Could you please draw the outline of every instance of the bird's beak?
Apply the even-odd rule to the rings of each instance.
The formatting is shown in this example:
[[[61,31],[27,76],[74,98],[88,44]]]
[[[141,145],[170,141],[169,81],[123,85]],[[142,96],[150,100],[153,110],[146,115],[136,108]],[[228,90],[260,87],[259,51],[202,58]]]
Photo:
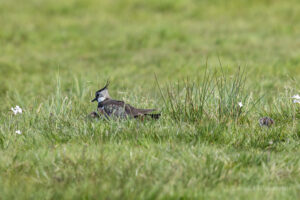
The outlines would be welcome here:
[[[93,102],[97,100],[97,98],[95,98],[90,102]]]

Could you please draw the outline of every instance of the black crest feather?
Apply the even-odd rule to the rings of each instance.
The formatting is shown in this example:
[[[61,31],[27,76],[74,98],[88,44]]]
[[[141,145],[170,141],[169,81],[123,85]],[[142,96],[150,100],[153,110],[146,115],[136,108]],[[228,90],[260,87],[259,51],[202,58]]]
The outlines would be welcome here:
[[[102,91],[108,88],[109,84],[110,84],[109,80],[107,80],[106,85],[101,89],[97,91],[97,93]]]

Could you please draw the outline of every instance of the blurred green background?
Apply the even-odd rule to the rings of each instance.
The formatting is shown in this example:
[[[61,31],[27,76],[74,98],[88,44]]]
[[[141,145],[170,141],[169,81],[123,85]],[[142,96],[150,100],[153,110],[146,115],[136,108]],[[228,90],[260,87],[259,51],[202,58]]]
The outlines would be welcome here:
[[[1,79],[0,92],[1,98],[10,93],[16,91],[26,94],[26,98],[47,97],[55,88],[57,73],[62,79],[63,90],[67,90],[75,77],[91,85],[93,91],[103,85],[107,79],[111,79],[113,88],[122,91],[134,90],[139,88],[141,92],[153,89],[155,85],[154,78],[154,72],[162,83],[176,80],[187,76],[195,77],[202,73],[207,60],[210,68],[219,67],[218,56],[224,67],[230,71],[240,66],[246,69],[249,78],[248,85],[257,89],[270,89],[276,92],[284,87],[291,78],[299,79],[300,75],[300,11],[300,3],[296,0],[281,1],[277,0],[197,0],[153,0],[149,1],[127,0],[102,1],[94,0],[49,0],[45,1],[37,0],[0,0],[0,75]]]

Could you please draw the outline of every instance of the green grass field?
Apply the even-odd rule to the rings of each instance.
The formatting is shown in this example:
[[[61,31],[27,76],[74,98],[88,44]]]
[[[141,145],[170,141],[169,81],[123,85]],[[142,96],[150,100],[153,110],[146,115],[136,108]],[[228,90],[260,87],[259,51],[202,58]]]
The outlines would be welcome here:
[[[296,0],[150,0],[146,1],[132,0],[45,0],[0,0],[0,199],[300,199],[300,104],[293,103],[292,96],[300,93],[300,3]],[[112,97],[142,108],[157,108],[163,115],[158,121],[148,120],[109,121],[88,119],[87,114],[96,109],[96,103],[90,103],[95,91],[101,88],[110,78],[110,93]],[[259,127],[258,119],[264,116],[272,117],[276,122],[271,128]],[[10,108],[18,105],[24,110],[22,114],[14,115]],[[243,108],[237,107],[241,100]]]

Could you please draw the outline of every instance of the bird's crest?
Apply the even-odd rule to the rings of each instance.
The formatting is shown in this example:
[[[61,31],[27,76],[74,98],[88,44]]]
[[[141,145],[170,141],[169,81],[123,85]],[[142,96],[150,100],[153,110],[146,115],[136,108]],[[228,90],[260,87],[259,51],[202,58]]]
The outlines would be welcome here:
[[[107,89],[108,89],[109,83],[110,85],[109,79],[106,83],[106,85],[101,89],[96,92],[97,93],[99,93]]]

